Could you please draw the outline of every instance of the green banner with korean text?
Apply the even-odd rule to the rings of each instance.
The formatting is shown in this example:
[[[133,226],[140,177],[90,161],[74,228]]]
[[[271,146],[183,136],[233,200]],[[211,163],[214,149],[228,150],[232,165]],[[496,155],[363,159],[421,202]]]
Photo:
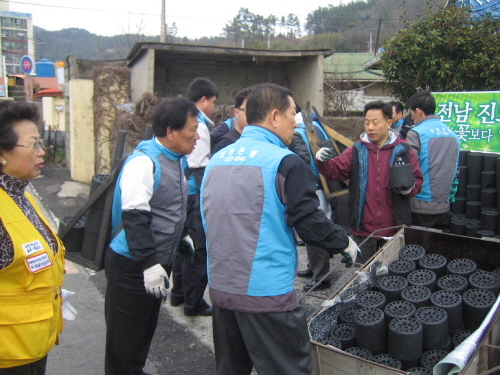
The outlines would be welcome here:
[[[487,92],[446,92],[432,93],[436,101],[436,109],[435,113],[441,121],[453,130],[460,139],[461,149],[466,150],[490,152],[500,152],[500,92],[489,91]]]

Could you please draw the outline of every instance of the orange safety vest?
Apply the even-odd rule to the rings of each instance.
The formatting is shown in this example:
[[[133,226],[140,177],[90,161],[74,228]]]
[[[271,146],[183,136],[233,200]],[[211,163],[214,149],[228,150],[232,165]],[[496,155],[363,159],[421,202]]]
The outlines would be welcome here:
[[[12,263],[0,271],[0,368],[7,368],[27,364],[38,360],[44,357],[58,340],[58,335],[63,329],[61,292],[64,270],[64,247],[55,233],[51,230],[58,243],[58,252],[54,254],[43,237],[17,205],[7,194],[4,190],[0,189],[0,217],[13,242],[14,252],[14,258]],[[31,195],[24,193],[45,225],[50,228]]]

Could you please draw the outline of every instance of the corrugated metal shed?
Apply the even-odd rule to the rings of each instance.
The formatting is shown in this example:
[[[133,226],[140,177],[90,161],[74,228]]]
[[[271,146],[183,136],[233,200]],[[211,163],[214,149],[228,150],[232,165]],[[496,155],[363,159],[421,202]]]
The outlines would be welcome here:
[[[325,79],[340,79],[354,81],[362,81],[367,82],[384,80],[382,70],[378,69],[369,69],[372,67],[376,67],[376,64],[379,60],[379,55],[376,56],[372,53],[336,53],[330,56],[324,58],[324,71]]]

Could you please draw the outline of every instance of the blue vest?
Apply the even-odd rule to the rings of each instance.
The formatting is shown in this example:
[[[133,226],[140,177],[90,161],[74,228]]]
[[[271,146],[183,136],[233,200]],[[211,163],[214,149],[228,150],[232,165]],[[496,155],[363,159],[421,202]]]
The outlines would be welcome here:
[[[154,164],[154,179],[153,194],[150,201],[151,213],[153,217],[151,227],[154,233],[158,262],[167,266],[179,241],[186,214],[187,188],[180,163],[181,156],[162,146],[154,138],[147,141],[142,141],[125,161],[124,165],[138,156],[148,156]],[[119,183],[123,172],[122,168],[116,184],[113,198],[111,222],[113,234],[121,221],[122,209],[121,197],[122,193]],[[130,258],[130,253],[124,230],[122,229],[110,243],[110,247],[117,253]],[[166,181],[161,181],[163,177]]]
[[[310,168],[315,177],[319,179],[320,177],[318,172],[314,161],[316,155],[312,155],[309,142],[307,136],[305,125],[302,122],[301,124],[297,124],[297,128],[295,130],[301,137],[305,142],[309,152],[311,156],[311,159],[309,163]],[[329,140],[329,138],[318,122],[313,120],[313,124],[315,128],[319,141]]]
[[[414,198],[422,201],[431,202],[431,201],[444,202],[448,201],[452,182],[455,177],[458,166],[458,157],[460,145],[457,135],[438,119],[427,119],[411,129],[418,133],[420,140],[419,163],[423,178],[423,182],[421,190]],[[437,160],[429,160],[429,149],[430,145],[434,148],[431,154]],[[429,168],[430,164],[434,166],[432,174]],[[456,152],[456,155],[450,154],[452,150]],[[434,181],[432,187],[430,180]],[[438,144],[436,139],[440,139]]]
[[[397,128],[402,126],[404,122],[404,120],[403,119],[399,119],[398,121],[392,124],[391,128],[393,129],[397,129]]]
[[[233,118],[229,118],[224,121],[224,122],[227,126],[229,131],[233,127],[233,123],[234,124],[236,119],[235,118],[234,116]]]
[[[249,125],[245,127],[240,139],[232,145],[221,150],[212,157],[205,170],[201,191],[201,207],[202,219],[207,238],[208,268],[209,284],[211,288],[228,293],[251,296],[275,296],[284,294],[292,291],[297,261],[297,255],[293,235],[293,229],[286,225],[286,206],[280,200],[276,186],[277,174],[280,163],[285,156],[292,154],[277,136],[262,127]]]

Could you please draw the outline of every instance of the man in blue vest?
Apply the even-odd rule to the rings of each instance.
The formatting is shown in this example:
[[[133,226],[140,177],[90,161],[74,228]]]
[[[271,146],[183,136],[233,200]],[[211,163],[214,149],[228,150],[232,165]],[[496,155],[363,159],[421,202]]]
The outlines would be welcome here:
[[[417,156],[424,179],[421,191],[411,199],[412,224],[420,226],[438,229],[445,229],[449,228],[450,205],[449,200],[453,182],[457,176],[460,142],[457,135],[434,115],[436,107],[435,98],[428,92],[423,91],[413,95],[409,100],[409,107],[415,126],[408,132],[407,142]]]
[[[192,247],[182,247],[174,259],[173,268],[173,286],[171,296],[171,306],[178,306],[184,304],[184,315],[189,316],[211,316],[212,308],[208,305],[203,297],[207,285],[206,262],[206,240],[199,209],[199,190],[205,167],[210,159],[210,140],[209,127],[213,126],[213,122],[207,117],[213,111],[218,94],[217,86],[207,78],[200,77],[194,79],[187,88],[187,97],[198,107],[198,130],[200,137],[193,152],[184,158],[183,162],[188,180],[188,196],[186,226],[185,230],[191,240]]]
[[[198,132],[197,109],[193,103],[183,98],[177,98],[158,103],[152,114],[152,125],[154,137],[150,140],[141,142],[127,159],[117,181],[112,206],[112,232],[119,232],[112,240],[105,257],[105,268],[107,283],[105,302],[106,336],[105,375],[129,375],[144,374],[143,369],[158,320],[161,302],[166,300],[172,259],[181,240],[186,215],[187,195],[187,186],[181,163],[182,156],[192,152],[199,137]]]
[[[219,137],[217,141],[212,145],[212,153],[215,153],[225,147],[239,139],[244,128],[247,124],[246,113],[245,114],[247,98],[252,91],[252,87],[248,87],[241,90],[236,94],[235,101],[235,108],[233,109],[234,117],[223,122],[210,132],[212,143],[216,137]],[[225,124],[230,120],[232,125],[230,127]],[[226,126],[230,129],[224,132],[224,128]]]
[[[293,236],[293,227],[303,239],[327,252],[343,254],[352,260],[356,258],[358,249],[342,228],[332,223],[318,207],[315,179],[306,163],[297,155],[285,148],[291,143],[296,125],[295,118],[295,105],[288,89],[271,83],[256,86],[248,98],[246,110],[248,122],[239,140],[212,156],[204,175],[201,193],[201,205],[203,224],[206,230],[210,297],[213,305],[213,332],[217,374],[250,374],[254,366],[258,373],[281,374],[312,374],[311,350],[305,314],[301,308],[294,290],[294,283],[297,261],[297,252]]]
[[[309,166],[315,177],[317,190],[316,191],[320,204],[320,208],[326,213],[327,217],[331,217],[334,223],[334,219],[338,198],[328,199],[321,188],[320,177],[314,162],[314,157],[311,153],[309,142],[307,137],[305,124],[301,113],[297,113],[295,117],[297,124],[296,133],[298,134],[289,148],[303,158]],[[311,281],[303,287],[303,291],[307,292],[313,287],[317,290],[328,288],[331,286],[332,275],[327,276],[320,284],[319,281],[330,272],[329,254],[321,249],[305,243],[308,261],[307,269],[298,271],[297,277],[312,277]],[[316,114],[312,113],[311,115],[312,123],[320,142],[330,139],[318,121]],[[301,147],[296,147],[301,144],[305,144],[305,149],[301,152]]]
[[[401,134],[402,127],[404,122],[403,115],[403,106],[400,101],[392,101],[388,103],[392,106],[392,128],[396,133],[398,135],[403,139],[406,137]]]

